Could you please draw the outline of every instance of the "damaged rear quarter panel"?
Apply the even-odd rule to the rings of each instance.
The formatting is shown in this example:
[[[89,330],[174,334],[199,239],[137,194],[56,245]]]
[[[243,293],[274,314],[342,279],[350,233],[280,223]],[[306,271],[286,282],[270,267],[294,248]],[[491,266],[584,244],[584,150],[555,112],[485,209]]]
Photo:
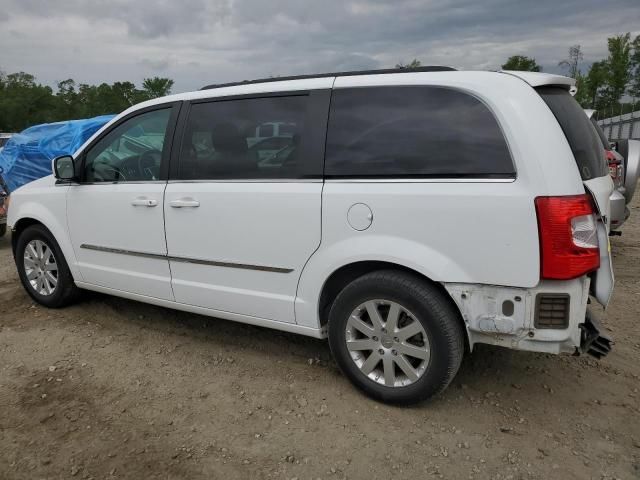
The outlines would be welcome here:
[[[481,343],[506,347],[512,349],[553,353],[572,352],[580,343],[580,333],[579,324],[584,322],[590,280],[587,277],[568,281],[544,281],[534,288],[528,289],[488,285],[445,283],[444,286],[459,308],[467,330],[470,349],[477,343]],[[570,314],[569,327],[565,329],[535,329],[534,324],[535,302],[538,293],[556,294],[561,293],[570,295]]]

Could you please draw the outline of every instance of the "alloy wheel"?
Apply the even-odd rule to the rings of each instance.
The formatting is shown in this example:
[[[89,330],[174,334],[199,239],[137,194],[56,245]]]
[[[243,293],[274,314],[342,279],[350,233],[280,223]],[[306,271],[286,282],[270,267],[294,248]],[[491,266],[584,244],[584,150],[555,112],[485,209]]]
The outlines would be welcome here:
[[[34,291],[40,295],[47,296],[51,295],[55,292],[58,282],[58,267],[53,250],[42,240],[35,239],[29,242],[25,248],[23,260],[24,269],[26,277]]]
[[[431,354],[428,335],[420,322],[409,310],[396,302],[381,299],[368,301],[358,306],[351,314],[346,325],[346,344],[352,360],[362,373],[374,382],[390,387],[402,387],[415,383],[427,370]]]

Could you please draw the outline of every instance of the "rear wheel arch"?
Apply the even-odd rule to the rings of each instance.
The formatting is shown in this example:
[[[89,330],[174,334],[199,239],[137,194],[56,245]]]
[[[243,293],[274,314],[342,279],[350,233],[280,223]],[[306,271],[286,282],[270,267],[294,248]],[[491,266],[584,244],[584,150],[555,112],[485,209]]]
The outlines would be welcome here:
[[[344,265],[333,271],[327,278],[324,283],[319,297],[318,308],[318,316],[321,327],[325,327],[328,323],[329,317],[329,311],[334,301],[338,295],[345,287],[358,278],[375,271],[386,270],[393,270],[407,273],[416,277],[435,287],[438,292],[447,300],[458,314],[458,320],[465,333],[465,349],[469,349],[469,337],[466,325],[459,307],[445,287],[441,283],[434,281],[422,273],[401,264],[384,261],[360,261]]]
[[[329,342],[333,356],[341,370],[354,384],[372,398],[386,402],[404,404],[419,402],[443,391],[456,375],[465,352],[465,329],[459,321],[460,312],[441,291],[437,283],[428,281],[413,272],[392,268],[372,271],[359,277],[347,285],[338,295],[331,307],[328,326]]]

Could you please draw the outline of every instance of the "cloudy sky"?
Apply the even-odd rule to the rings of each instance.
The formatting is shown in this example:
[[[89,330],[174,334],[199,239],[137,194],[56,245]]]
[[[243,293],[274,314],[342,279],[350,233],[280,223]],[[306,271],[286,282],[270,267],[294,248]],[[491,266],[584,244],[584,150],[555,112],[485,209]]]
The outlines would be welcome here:
[[[129,80],[139,84],[145,76],[166,76],[175,79],[174,92],[196,89],[206,84],[272,76],[358,69],[387,68],[418,57],[424,64],[442,64],[467,69],[496,69],[512,53],[534,56],[546,71],[558,71],[557,65],[572,44],[582,44],[585,65],[606,56],[606,37],[625,32],[640,34],[640,0],[376,0],[366,1],[332,0],[312,1],[294,0],[0,0],[0,70],[8,73],[22,70],[34,74],[40,82],[52,85],[69,77],[85,84]]]

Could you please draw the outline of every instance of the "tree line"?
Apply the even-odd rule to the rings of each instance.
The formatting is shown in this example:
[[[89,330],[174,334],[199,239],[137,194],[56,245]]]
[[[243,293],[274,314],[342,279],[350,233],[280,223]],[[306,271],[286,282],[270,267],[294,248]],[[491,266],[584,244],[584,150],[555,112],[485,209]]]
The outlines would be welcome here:
[[[58,82],[56,92],[49,86],[38,83],[33,75],[23,72],[5,74],[0,71],[0,131],[16,132],[36,124],[90,117],[112,113],[118,113],[139,102],[169,94],[174,84],[172,79],[159,77],[145,78],[140,88],[128,81],[105,83],[99,85],[77,84],[72,78]],[[632,111],[640,97],[640,34],[632,40],[630,33],[607,38],[608,56],[591,64],[587,70],[582,70],[583,51],[580,45],[574,45],[569,48],[568,57],[557,64],[566,70],[568,76],[575,78],[578,90],[576,98],[583,107],[597,109],[600,118]],[[501,67],[506,70],[543,71],[534,58],[521,55],[512,55]],[[397,63],[396,68],[410,69],[420,67],[422,62],[414,58],[410,63]]]
[[[113,114],[118,113],[139,102],[169,94],[174,83],[172,79],[156,77],[144,79],[140,89],[134,83],[127,81],[102,84],[98,85],[78,84],[71,78],[58,83],[55,93],[51,87],[37,83],[33,75],[23,72],[4,74],[0,71],[0,132],[18,132],[32,125],[74,119],[87,118],[105,114]]]
[[[608,57],[593,63],[587,70],[583,71],[581,65],[584,56],[581,45],[574,45],[568,48],[568,58],[559,61],[558,66],[564,68],[568,76],[576,79],[577,92],[576,98],[583,108],[597,109],[599,118],[603,118],[629,112],[640,107],[640,34],[632,40],[630,33],[607,38]],[[541,72],[543,68],[536,62],[535,58],[522,55],[513,55],[500,67],[505,70],[511,70]],[[422,63],[417,59],[413,59],[410,63],[397,63],[395,68],[408,69],[421,67]],[[623,101],[627,95],[627,101]]]
[[[608,56],[591,64],[587,70],[582,70],[581,65],[584,55],[580,45],[574,45],[569,48],[567,58],[560,61],[558,65],[566,70],[568,76],[576,79],[577,92],[576,98],[583,108],[597,109],[600,118],[626,113],[638,108],[636,103],[640,98],[640,34],[632,40],[630,33],[607,38]],[[502,66],[503,69],[515,70],[538,71],[542,70],[534,58],[518,55],[510,57]]]

